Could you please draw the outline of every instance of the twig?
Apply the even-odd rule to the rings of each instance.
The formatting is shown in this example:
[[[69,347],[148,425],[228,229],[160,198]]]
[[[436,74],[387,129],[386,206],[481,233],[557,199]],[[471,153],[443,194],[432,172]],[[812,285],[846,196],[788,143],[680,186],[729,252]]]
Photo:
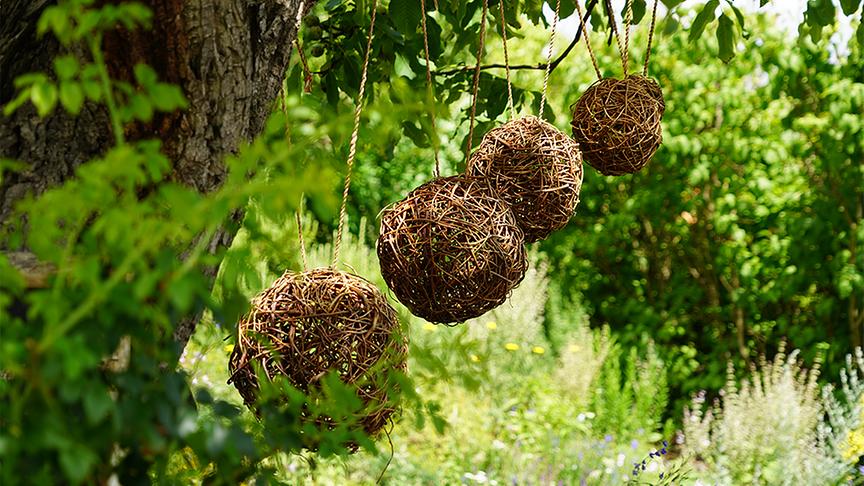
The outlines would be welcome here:
[[[583,33],[584,24],[590,16],[599,0],[590,0],[586,8],[586,12],[572,41],[564,51],[553,61],[549,65],[550,72],[555,70],[563,61],[577,44]],[[449,76],[469,71],[475,70],[477,66],[465,66],[448,70],[431,72],[435,76]],[[545,70],[547,67],[547,63],[539,63],[537,64],[531,64],[509,65],[510,70]],[[505,64],[496,63],[480,66],[480,70],[495,69],[503,69],[507,67]]]

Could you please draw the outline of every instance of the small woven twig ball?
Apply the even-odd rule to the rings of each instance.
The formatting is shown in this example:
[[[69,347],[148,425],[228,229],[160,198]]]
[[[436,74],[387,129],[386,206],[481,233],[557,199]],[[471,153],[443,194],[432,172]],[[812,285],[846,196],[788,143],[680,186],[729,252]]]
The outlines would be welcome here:
[[[362,416],[353,417],[368,435],[373,437],[381,431],[398,407],[387,393],[395,388],[389,377],[393,371],[406,372],[407,338],[400,327],[397,314],[384,295],[371,283],[360,277],[330,268],[322,268],[300,273],[288,271],[253,300],[251,311],[238,322],[238,340],[229,359],[230,382],[235,386],[247,405],[254,411],[260,383],[252,362],[257,362],[267,379],[272,380],[278,375],[286,377],[293,386],[305,393],[316,390],[320,379],[330,371],[336,371],[344,383],[357,386],[356,392],[365,405]],[[328,417],[317,417],[314,422],[319,427],[332,428],[336,422]],[[348,444],[349,449],[356,450],[356,444]],[[314,449],[316,444],[305,444],[307,448]]]
[[[652,79],[639,75],[630,75],[623,79],[605,78],[593,83],[572,107],[572,123],[573,137],[580,145],[585,161],[604,175],[623,175],[637,172],[648,163],[662,142],[662,132],[661,121],[665,108],[662,92],[658,83]]]
[[[461,175],[434,179],[413,190],[406,198],[386,208],[382,213],[377,249],[383,277],[398,299],[414,314],[434,323],[458,323],[481,315],[501,304],[524,277],[527,265],[523,234],[507,204],[500,200],[485,179]]]
[[[509,122],[487,133],[467,164],[467,174],[486,178],[502,199],[510,205],[517,222],[525,234],[525,241],[530,243],[544,239],[552,232],[565,226],[573,214],[578,203],[583,177],[582,158],[579,146],[575,141],[552,125],[537,117],[527,116]]]

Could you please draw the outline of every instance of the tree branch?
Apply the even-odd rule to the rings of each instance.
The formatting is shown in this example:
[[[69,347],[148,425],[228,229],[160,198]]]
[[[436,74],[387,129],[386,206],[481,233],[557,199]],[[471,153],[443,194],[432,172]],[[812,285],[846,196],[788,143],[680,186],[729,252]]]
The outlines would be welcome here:
[[[553,61],[549,65],[550,72],[554,71],[570,53],[582,37],[584,26],[599,0],[590,0],[586,7],[586,12],[583,17],[577,32],[572,41],[564,51]],[[472,66],[464,66],[452,69],[432,72],[433,76],[449,76],[465,72],[476,70],[476,65]],[[545,70],[547,66],[546,62],[536,64],[521,64],[508,66],[512,70]],[[496,63],[480,66],[480,70],[496,69],[507,68],[505,64]]]

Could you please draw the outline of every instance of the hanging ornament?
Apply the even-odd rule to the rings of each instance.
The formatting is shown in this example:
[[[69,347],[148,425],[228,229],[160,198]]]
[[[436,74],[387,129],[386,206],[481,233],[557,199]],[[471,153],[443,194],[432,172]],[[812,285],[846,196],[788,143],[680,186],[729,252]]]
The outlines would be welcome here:
[[[238,322],[238,339],[229,361],[230,379],[248,407],[256,411],[261,380],[273,380],[279,375],[314,400],[321,388],[320,379],[334,371],[342,382],[354,388],[362,406],[352,417],[332,417],[312,414],[313,407],[304,407],[301,416],[302,421],[322,431],[345,425],[374,437],[380,433],[399,406],[392,392],[398,391],[393,374],[406,372],[407,337],[400,326],[396,312],[377,288],[365,279],[336,269],[338,263],[360,120],[375,20],[376,7],[373,2],[371,19],[347,163],[347,170],[332,267],[301,272],[287,271],[253,300],[251,311]],[[304,441],[305,448],[317,449],[315,437],[307,437]],[[357,444],[349,443],[345,447],[354,452]],[[302,231],[299,236],[305,265]]]
[[[500,200],[485,179],[461,175],[441,178],[436,148],[435,179],[415,189],[405,198],[382,211],[377,250],[383,277],[396,296],[413,314],[435,323],[457,323],[479,316],[503,303],[512,290],[523,278],[528,265],[523,244],[524,236],[507,204]],[[470,124],[466,153],[470,153],[474,126],[480,65],[482,56],[488,0],[483,1],[477,60],[474,76]],[[427,79],[431,90],[431,79],[429,55],[426,47]],[[426,37],[425,21],[422,25]]]
[[[573,138],[581,147],[585,161],[603,175],[619,175],[635,173],[643,168],[650,161],[662,142],[662,129],[661,122],[665,109],[665,104],[659,83],[647,76],[648,65],[656,17],[657,4],[655,0],[646,57],[642,74],[629,74],[622,79],[602,78],[586,30],[583,34],[598,78],[571,108]],[[628,0],[625,18],[625,39],[623,45],[614,20],[612,24],[621,53],[623,69],[627,73],[629,41],[629,27],[632,14],[632,6]],[[581,7],[577,8],[581,18]]]
[[[246,405],[255,410],[261,380],[251,363],[256,363],[269,381],[280,375],[302,392],[313,395],[318,391],[319,380],[329,372],[336,372],[342,382],[356,388],[356,394],[364,405],[354,416],[347,419],[373,438],[382,430],[399,406],[389,394],[397,387],[391,375],[406,372],[407,340],[401,329],[396,312],[374,285],[360,277],[330,268],[322,268],[303,272],[286,272],[253,300],[251,311],[238,323],[238,340],[229,359],[230,381],[238,390]],[[335,428],[340,422],[331,417],[307,415],[304,409],[303,418],[322,430]],[[317,445],[313,440],[303,445],[314,450]],[[352,451],[357,445],[347,444]]]
[[[525,234],[525,241],[529,243],[544,239],[552,232],[565,226],[573,214],[578,204],[583,177],[582,158],[579,145],[563,132],[541,118],[530,116],[512,119],[514,114],[503,6],[501,1],[502,40],[504,46],[505,64],[511,121],[487,133],[467,164],[467,174],[486,178],[493,188],[511,207],[517,222]],[[543,96],[541,107],[545,106],[546,91],[551,63],[552,48],[558,16],[559,1],[554,19],[547,57]]]
[[[460,175],[435,179],[415,189],[404,199],[382,211],[380,235],[376,246],[383,277],[396,296],[413,314],[435,323],[458,323],[481,315],[503,303],[525,274],[527,261],[522,232],[509,208],[481,178]]]
[[[467,174],[484,177],[511,207],[517,222],[524,232],[526,243],[544,239],[553,231],[564,227],[572,216],[579,201],[583,173],[582,168],[582,158],[579,145],[568,136],[550,124],[536,117],[526,116],[509,122],[487,133],[482,142],[469,161]]]

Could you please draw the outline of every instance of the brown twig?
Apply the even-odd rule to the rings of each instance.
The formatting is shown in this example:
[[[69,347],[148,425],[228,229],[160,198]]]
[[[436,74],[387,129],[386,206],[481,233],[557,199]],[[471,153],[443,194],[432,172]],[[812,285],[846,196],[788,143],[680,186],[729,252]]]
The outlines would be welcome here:
[[[508,69],[515,70],[544,70],[549,66],[550,72],[554,71],[570,53],[577,44],[583,33],[584,24],[591,15],[598,0],[590,0],[586,8],[586,12],[574,38],[565,50],[554,60],[550,63],[526,64],[510,65]],[[471,66],[464,66],[447,70],[431,72],[435,76],[449,76],[477,69],[476,65]],[[479,70],[498,69],[504,69],[508,65],[499,63],[494,63],[480,66]]]

